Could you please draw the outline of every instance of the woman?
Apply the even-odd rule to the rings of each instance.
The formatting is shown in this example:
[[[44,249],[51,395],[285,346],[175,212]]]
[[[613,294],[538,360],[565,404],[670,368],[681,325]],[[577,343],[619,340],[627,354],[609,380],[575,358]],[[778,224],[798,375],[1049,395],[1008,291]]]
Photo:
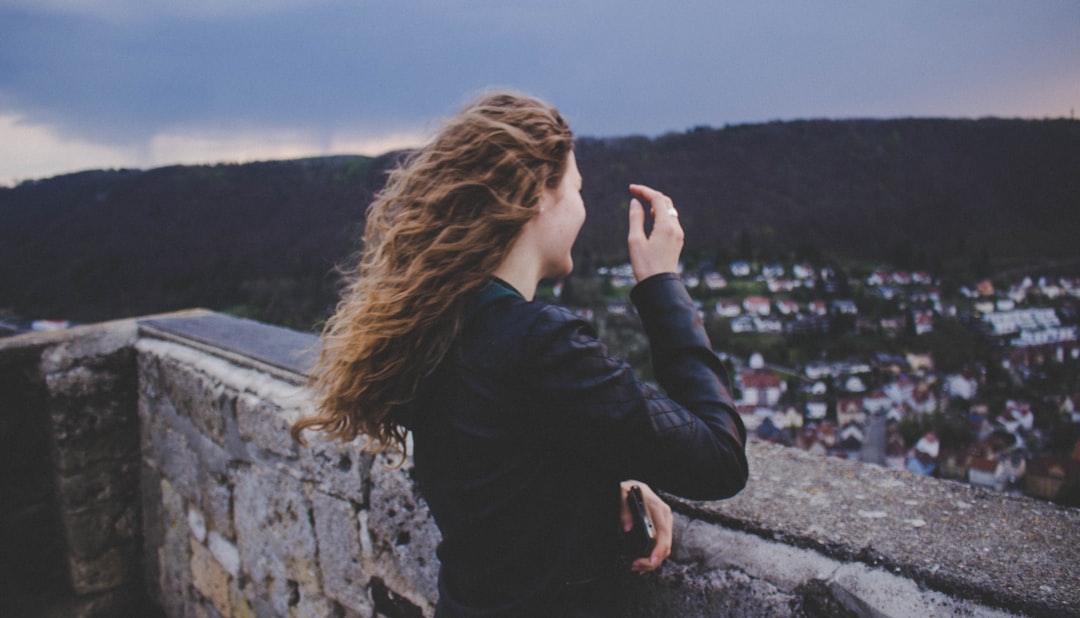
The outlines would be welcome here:
[[[368,212],[364,249],[345,296],[323,333],[323,350],[312,377],[320,415],[298,422],[292,433],[319,428],[347,441],[365,433],[376,447],[404,449],[407,430],[413,434],[415,468],[419,486],[443,535],[437,616],[615,615],[619,572],[655,570],[671,551],[671,513],[646,484],[693,499],[718,499],[736,494],[746,482],[745,432],[722,381],[723,372],[676,270],[684,236],[672,200],[647,186],[631,185],[629,252],[637,283],[631,294],[650,338],[655,373],[667,396],[640,382],[626,363],[610,356],[590,326],[565,309],[532,300],[540,280],[568,276],[572,268],[571,248],[586,216],[570,130],[556,109],[534,98],[495,92],[479,99],[451,118],[434,139],[394,172]],[[620,530],[630,529],[625,495],[632,484],[640,486],[657,525],[658,542],[650,555],[620,562]],[[655,219],[651,235],[646,237],[644,199]]]

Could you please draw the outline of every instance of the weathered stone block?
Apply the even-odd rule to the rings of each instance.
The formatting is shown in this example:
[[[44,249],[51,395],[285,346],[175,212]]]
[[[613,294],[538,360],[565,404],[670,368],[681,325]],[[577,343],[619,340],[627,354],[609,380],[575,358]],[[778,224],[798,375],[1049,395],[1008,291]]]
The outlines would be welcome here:
[[[226,539],[216,531],[211,530],[207,536],[207,541],[208,547],[211,553],[215,558],[229,574],[235,577],[239,575],[241,566],[239,551],[237,547]]]
[[[61,516],[70,553],[79,559],[92,559],[108,549],[132,546],[135,537],[134,524],[138,506],[134,501],[107,503],[73,512],[64,512]],[[127,556],[125,560],[134,560],[135,556]]]
[[[361,564],[363,550],[360,539],[360,525],[357,508],[349,501],[330,496],[314,490],[312,497],[318,546],[319,565],[326,594],[354,611],[370,613],[372,609],[366,591],[368,581]]]
[[[370,493],[368,523],[372,555],[365,559],[365,571],[372,576],[378,575],[388,587],[418,606],[429,610],[433,608],[433,600],[437,598],[437,578],[439,566],[436,550],[441,537],[427,506],[420,497],[411,476],[411,459],[400,467],[391,467],[386,456],[379,455],[370,467]]]
[[[158,548],[162,546],[164,538],[163,523],[163,512],[161,488],[162,479],[156,467],[149,465],[142,465],[140,472],[141,504],[143,543],[142,541],[141,567],[143,571],[141,575],[143,587],[148,597],[155,600],[160,604],[160,591],[158,587],[159,575]]]
[[[296,465],[303,480],[314,482],[320,491],[353,501],[362,502],[373,459],[372,455],[364,452],[359,441],[343,444],[339,441],[327,440],[321,437],[309,435],[308,445],[300,449],[300,457]]]
[[[192,538],[190,542],[191,552],[191,567],[193,586],[224,616],[231,616],[231,601],[229,591],[232,581],[225,569],[220,565],[207,548]]]
[[[73,590],[79,594],[87,594],[105,591],[122,585],[127,579],[131,565],[122,549],[117,547],[113,547],[94,557],[81,557],[70,554],[68,560],[70,577]]]
[[[250,466],[239,466],[234,469],[235,505],[235,526],[243,573],[247,574],[250,583],[244,594],[255,603],[260,597],[270,605],[273,615],[328,615],[331,604],[322,594],[316,559],[316,543],[310,503],[300,482],[290,476]]]
[[[184,499],[167,479],[163,479],[160,484],[163,539],[157,553],[159,579],[156,584],[160,592],[161,605],[167,616],[185,616],[190,614],[187,610],[192,601],[189,590],[192,585],[190,546],[190,535],[186,521],[186,510]]]
[[[237,425],[240,436],[262,449],[285,457],[294,458],[297,454],[297,445],[290,435],[291,420],[287,417],[281,408],[253,393],[242,393],[238,398],[236,404]]]
[[[137,424],[133,422],[109,428],[107,431],[87,435],[74,442],[70,441],[54,449],[54,459],[57,471],[62,474],[69,474],[101,462],[120,461],[138,461],[139,454],[138,429]]]
[[[61,476],[82,471],[85,467],[99,462],[121,460],[138,462],[138,449],[135,398],[136,377],[133,351],[129,348],[98,347],[102,342],[99,338],[86,337],[48,348],[42,356],[41,367],[48,396],[45,403],[54,447],[56,467]]]
[[[232,490],[228,473],[222,474],[213,473],[208,475],[207,480],[203,482],[201,491],[203,512],[206,518],[208,529],[217,531],[226,538],[235,538],[235,530],[233,524],[233,505]]]
[[[125,461],[110,460],[97,463],[58,477],[59,496],[65,510],[76,510],[107,502],[136,502],[138,497],[139,464],[137,460]]]
[[[117,426],[135,422],[135,376],[119,374],[109,371],[95,371],[86,367],[77,367],[65,373],[45,376],[49,392],[48,406],[52,423],[54,439],[60,443],[80,440],[86,436],[106,431]],[[128,369],[124,367],[115,371],[122,371]]]
[[[225,439],[226,419],[235,414],[236,391],[225,386],[219,381],[172,358],[160,361],[166,383],[163,388],[178,414],[190,419],[199,431],[219,444],[224,444]]]
[[[143,446],[147,461],[155,465],[186,499],[195,503],[205,510],[202,494],[210,492],[206,488],[220,483],[219,479],[225,478],[229,457],[225,450],[217,443],[194,431],[190,425],[178,419],[169,419],[167,412],[153,417],[148,437],[149,443]]]
[[[194,500],[198,494],[198,462],[186,436],[182,433],[166,425],[155,439],[156,445],[155,451],[163,476],[169,479],[175,489],[188,500]]]

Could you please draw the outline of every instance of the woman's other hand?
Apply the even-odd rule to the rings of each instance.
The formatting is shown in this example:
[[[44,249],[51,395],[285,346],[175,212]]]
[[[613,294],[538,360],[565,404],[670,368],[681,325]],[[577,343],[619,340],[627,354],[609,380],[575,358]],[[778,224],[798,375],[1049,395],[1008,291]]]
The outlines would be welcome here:
[[[629,480],[621,482],[621,512],[622,528],[624,532],[629,532],[633,527],[633,519],[628,502],[629,489],[635,485],[640,488],[643,500],[655,527],[656,537],[656,542],[651,554],[647,557],[638,558],[632,563],[631,568],[635,573],[642,574],[657,569],[671,553],[673,533],[673,518],[671,508],[654,493],[648,485],[639,481]]]
[[[641,281],[657,274],[677,271],[684,240],[684,233],[678,219],[678,214],[671,199],[662,193],[644,185],[631,184],[630,191],[636,196],[631,202],[629,210],[629,226],[628,245],[631,264],[636,280]],[[646,236],[644,226],[645,218],[644,207],[637,197],[649,203],[654,221],[651,235]]]

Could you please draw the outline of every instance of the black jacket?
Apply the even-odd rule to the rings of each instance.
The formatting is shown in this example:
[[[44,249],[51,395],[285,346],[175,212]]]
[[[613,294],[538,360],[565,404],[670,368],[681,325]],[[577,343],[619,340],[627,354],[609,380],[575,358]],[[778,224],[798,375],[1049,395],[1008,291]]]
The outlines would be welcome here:
[[[413,431],[415,469],[422,493],[442,533],[438,616],[549,615],[577,583],[603,579],[615,571],[619,548],[619,481],[641,479],[654,488],[692,499],[721,499],[737,494],[746,483],[745,432],[725,385],[725,372],[711,349],[698,313],[677,275],[665,274],[642,281],[631,294],[650,341],[654,372],[666,396],[640,381],[625,362],[611,356],[589,324],[564,308],[526,300],[507,284],[495,279],[471,305],[459,339],[440,368],[427,381],[410,413],[400,420]]]

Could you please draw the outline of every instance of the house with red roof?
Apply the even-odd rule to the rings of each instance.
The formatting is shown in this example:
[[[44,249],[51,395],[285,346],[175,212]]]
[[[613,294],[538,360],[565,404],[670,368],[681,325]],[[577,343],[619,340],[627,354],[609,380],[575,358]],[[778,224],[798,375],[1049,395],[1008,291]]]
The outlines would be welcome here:
[[[837,423],[841,426],[845,426],[851,423],[857,423],[861,425],[865,422],[866,414],[863,408],[863,398],[850,397],[837,399]]]
[[[762,316],[768,316],[771,312],[771,303],[768,298],[761,296],[747,296],[743,302],[743,308],[747,313],[756,314]]]
[[[916,335],[920,335],[927,334],[933,331],[934,325],[934,314],[930,311],[916,311],[914,314],[914,329]]]
[[[727,287],[727,281],[725,277],[719,273],[714,271],[712,271],[705,274],[704,278],[704,282],[707,288],[714,290],[722,289]]]
[[[997,457],[971,456],[968,462],[968,481],[970,484],[987,488],[995,489],[996,481],[996,474],[998,467],[998,462]]]
[[[780,375],[768,371],[758,370],[747,370],[740,372],[738,379],[743,395],[741,404],[750,405],[758,405],[775,406],[786,389],[786,384]]]

